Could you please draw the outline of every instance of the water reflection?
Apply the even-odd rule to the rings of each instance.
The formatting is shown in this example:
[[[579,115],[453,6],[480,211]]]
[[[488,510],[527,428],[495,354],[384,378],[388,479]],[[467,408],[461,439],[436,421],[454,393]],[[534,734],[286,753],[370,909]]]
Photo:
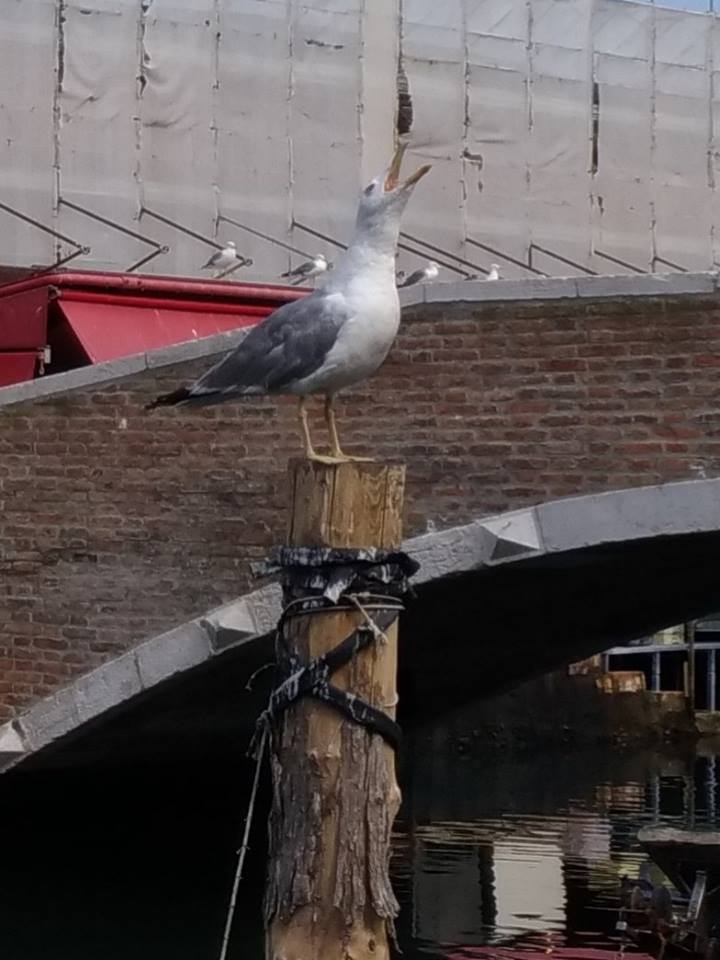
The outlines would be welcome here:
[[[637,877],[647,860],[635,841],[638,828],[650,823],[715,825],[718,795],[716,758],[710,749],[698,754],[669,749],[661,753],[619,751],[613,747],[564,753],[510,754],[464,757],[451,748],[448,733],[438,726],[432,738],[407,743],[401,773],[406,799],[396,830],[393,876],[402,907],[397,933],[406,959],[490,957],[482,951],[490,944],[495,960],[516,960],[502,951],[520,946],[547,953],[569,948],[582,950],[582,960],[591,960],[590,948],[619,947],[614,931],[621,874]],[[192,960],[217,956],[242,819],[247,772],[241,744],[235,757],[210,758],[202,768],[158,767],[114,773],[52,774],[0,781],[0,816],[5,827],[0,852],[0,956],[5,960],[46,960],[49,956],[77,960]],[[262,957],[261,902],[265,850],[262,817],[255,830],[248,872],[243,883],[231,960]],[[268,809],[265,794],[258,809]]]
[[[468,759],[439,748],[437,730],[432,740],[415,749],[402,820],[398,823],[395,876],[403,907],[402,938],[410,956],[456,957],[473,955],[469,948],[509,943],[543,953],[569,947],[621,949],[615,930],[621,876],[668,882],[637,844],[637,830],[655,821],[678,826],[715,826],[718,791],[715,756],[669,749],[657,754],[596,748],[569,754],[540,751],[533,755],[491,755]]]

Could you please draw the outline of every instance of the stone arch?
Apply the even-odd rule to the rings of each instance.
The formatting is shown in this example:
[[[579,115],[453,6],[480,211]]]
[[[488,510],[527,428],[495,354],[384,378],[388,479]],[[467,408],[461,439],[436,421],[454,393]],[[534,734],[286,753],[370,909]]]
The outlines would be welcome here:
[[[410,603],[405,626],[411,639],[402,657],[401,692],[415,717],[432,715],[446,703],[466,699],[602,649],[612,642],[715,611],[720,605],[716,574],[720,550],[720,478],[619,490],[553,501],[410,539],[404,546],[422,565],[415,579],[417,598]],[[201,685],[206,677],[233,669],[248,675],[271,655],[271,635],[280,611],[280,588],[271,584],[140,644],[37,703],[0,728],[0,769],[8,769],[115,717],[130,715],[136,705],[152,710],[153,697],[193,678]],[[250,724],[255,703],[242,722]]]

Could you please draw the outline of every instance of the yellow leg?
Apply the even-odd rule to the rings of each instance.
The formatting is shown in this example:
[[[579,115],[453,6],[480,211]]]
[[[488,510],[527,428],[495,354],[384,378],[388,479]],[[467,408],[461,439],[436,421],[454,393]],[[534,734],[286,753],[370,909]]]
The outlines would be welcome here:
[[[351,456],[343,453],[340,446],[333,404],[335,397],[331,394],[327,394],[325,401],[325,417],[328,429],[331,447],[331,455],[339,461],[366,462],[373,462],[372,458]]]
[[[346,459],[341,449],[338,436],[333,404],[334,398],[332,394],[327,394],[325,400],[325,415],[330,441],[331,455],[339,458]]]
[[[342,459],[332,456],[321,455],[315,452],[310,435],[308,423],[308,419],[306,407],[306,397],[299,397],[299,403],[298,414],[301,422],[306,456],[310,460],[326,464],[332,464],[342,462]]]

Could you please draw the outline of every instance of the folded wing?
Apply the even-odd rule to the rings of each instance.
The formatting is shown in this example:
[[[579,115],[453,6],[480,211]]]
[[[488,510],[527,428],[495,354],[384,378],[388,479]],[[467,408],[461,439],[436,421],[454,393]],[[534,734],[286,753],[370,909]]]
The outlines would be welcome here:
[[[220,403],[242,395],[280,393],[318,370],[323,364],[349,314],[343,297],[336,293],[328,295],[321,290],[305,298],[284,305],[251,330],[241,343],[191,385],[159,398],[149,406],[184,404],[203,405]]]

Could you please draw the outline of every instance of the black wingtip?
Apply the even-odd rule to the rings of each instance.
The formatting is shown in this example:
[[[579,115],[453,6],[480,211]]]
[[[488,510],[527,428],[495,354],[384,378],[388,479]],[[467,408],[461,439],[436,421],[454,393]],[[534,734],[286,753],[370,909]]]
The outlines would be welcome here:
[[[171,406],[176,405],[188,399],[190,395],[190,391],[184,387],[176,390],[168,394],[159,396],[154,400],[145,405],[145,410],[151,410],[161,406]]]

